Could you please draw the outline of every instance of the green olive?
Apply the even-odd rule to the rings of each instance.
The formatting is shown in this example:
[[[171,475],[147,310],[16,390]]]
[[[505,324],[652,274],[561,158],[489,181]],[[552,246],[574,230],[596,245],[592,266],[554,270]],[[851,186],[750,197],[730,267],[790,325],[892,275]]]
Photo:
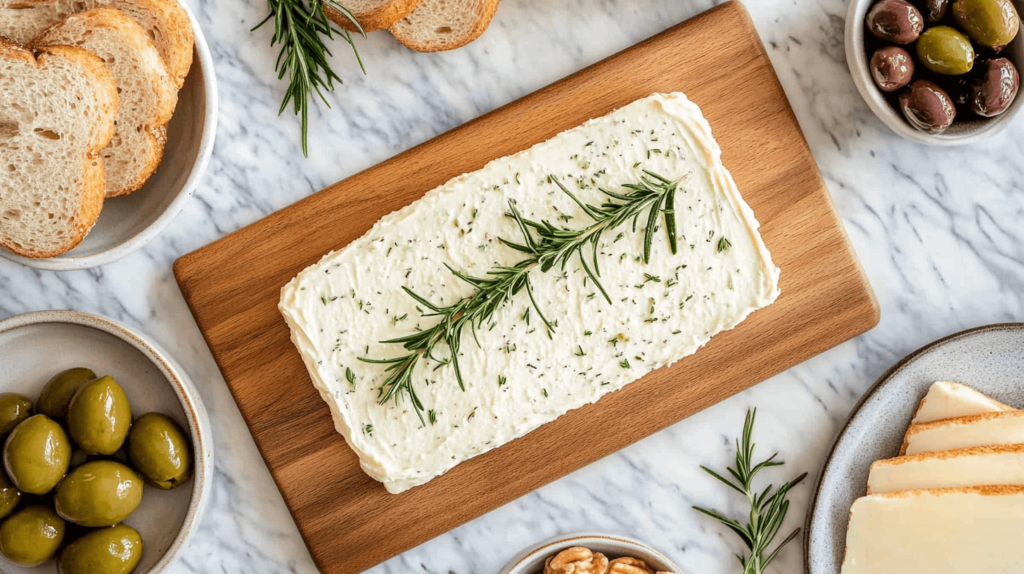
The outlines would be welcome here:
[[[119,524],[112,527],[92,531],[71,543],[62,551],[59,561],[59,574],[129,574],[135,570],[141,560],[143,549],[143,541],[137,531],[123,524]]]
[[[82,386],[72,399],[68,407],[67,418],[68,431],[75,443],[89,455],[112,455],[123,445],[131,423],[131,409],[127,398],[122,388],[110,377],[101,377]]]
[[[13,562],[28,566],[36,566],[49,560],[55,555],[64,538],[65,532],[65,522],[52,510],[43,506],[29,506],[12,515],[0,525],[0,553]]]
[[[97,460],[85,464],[75,469],[58,485],[54,501],[57,512],[64,519],[79,526],[94,527],[112,526],[124,520],[138,507],[143,495],[143,482],[131,468],[117,462],[104,460]]]
[[[54,488],[68,470],[72,452],[67,435],[59,424],[42,414],[38,414],[31,417],[16,427],[7,438],[3,451],[4,467],[15,486],[23,493],[41,495],[45,494]]]
[[[1014,39],[1019,30],[1020,18],[1011,0],[956,0],[952,7],[954,18],[961,28],[973,39],[984,46],[993,47],[1004,46]]]
[[[927,69],[940,74],[949,75],[958,75],[965,74],[973,68],[975,53],[970,41],[964,34],[949,26],[936,26],[925,31],[917,41],[916,49],[919,60]]]
[[[4,437],[14,429],[20,423],[32,415],[32,403],[30,399],[21,395],[13,393],[2,393],[0,396],[0,438]]]
[[[22,496],[21,492],[11,483],[4,472],[0,472],[0,520],[11,513],[21,500]]]
[[[42,392],[37,404],[39,412],[55,419],[65,418],[70,401],[77,391],[87,383],[97,378],[94,372],[86,368],[74,368],[62,372],[53,377],[43,388]]]
[[[177,487],[188,479],[191,469],[190,439],[172,419],[160,413],[147,413],[136,420],[129,434],[129,454],[132,464],[147,482],[158,488],[166,490]]]

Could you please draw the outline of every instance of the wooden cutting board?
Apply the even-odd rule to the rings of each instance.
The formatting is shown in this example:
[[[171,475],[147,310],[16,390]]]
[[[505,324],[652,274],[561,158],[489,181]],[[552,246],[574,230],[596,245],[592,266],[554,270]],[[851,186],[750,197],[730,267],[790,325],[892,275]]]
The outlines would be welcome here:
[[[524,98],[496,110],[324,190],[176,261],[174,272],[180,287],[317,565],[326,574],[354,574],[424,542],[622,448],[875,326],[880,318],[877,303],[851,247],[785,95],[744,6],[729,2]],[[699,104],[723,150],[723,159],[761,223],[762,236],[781,270],[781,296],[773,306],[753,314],[735,330],[718,335],[701,351],[501,448],[468,461],[430,483],[394,496],[360,470],[357,458],[334,428],[328,408],[317,395],[277,307],[280,288],[302,269],[365,233],[379,217],[406,205],[456,175],[477,170],[492,159],[511,154],[652,93],[682,91]]]

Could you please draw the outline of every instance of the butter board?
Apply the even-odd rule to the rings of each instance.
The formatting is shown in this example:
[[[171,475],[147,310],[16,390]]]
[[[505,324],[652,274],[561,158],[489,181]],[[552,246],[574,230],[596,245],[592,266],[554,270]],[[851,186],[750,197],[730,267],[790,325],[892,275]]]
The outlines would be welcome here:
[[[326,574],[358,573],[606,456],[873,327],[879,320],[878,304],[841,225],[831,199],[748,13],[739,2],[728,2],[607,59],[351,177],[177,260],[174,275],[317,565]],[[364,234],[379,218],[406,205],[455,176],[481,168],[490,160],[517,152],[652,93],[682,91],[702,108],[723,151],[723,160],[761,224],[762,235],[781,273],[781,295],[774,305],[754,313],[736,329],[717,335],[704,349],[668,368],[660,369],[593,404],[572,412],[520,439],[471,460],[427,484],[396,496],[361,471],[357,458],[334,428],[329,409],[313,386],[277,307],[280,288],[305,267]]]

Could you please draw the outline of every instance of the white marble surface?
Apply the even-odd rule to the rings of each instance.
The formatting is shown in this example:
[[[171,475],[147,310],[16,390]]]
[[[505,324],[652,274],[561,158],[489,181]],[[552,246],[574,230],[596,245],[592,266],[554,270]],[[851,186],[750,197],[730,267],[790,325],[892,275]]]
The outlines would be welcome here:
[[[522,547],[555,534],[585,530],[625,534],[647,541],[670,556],[688,573],[722,574],[740,571],[733,554],[743,549],[734,535],[689,509],[695,503],[741,514],[741,501],[698,470],[699,463],[721,468],[732,460],[731,444],[748,406],[760,407],[756,437],[763,455],[779,449],[788,465],[769,476],[777,483],[804,469],[815,473],[831,440],[859,396],[891,363],[931,340],[968,327],[1024,318],[1024,121],[989,143],[964,149],[932,149],[899,139],[870,114],[847,73],[842,48],[844,0],[749,0],[749,8],[880,301],[883,320],[878,328],[671,428],[375,568],[372,572],[492,573]],[[218,453],[216,487],[201,529],[173,573],[246,572],[316,572],[312,562],[170,273],[174,259],[319,189],[564,76],[712,6],[711,0],[505,0],[490,30],[478,41],[454,54],[415,55],[381,32],[360,43],[369,74],[361,77],[344,45],[337,45],[334,63],[347,81],[332,97],[333,110],[319,107],[312,116],[310,159],[302,159],[295,117],[275,115],[284,86],[275,77],[268,30],[247,32],[266,12],[264,0],[192,1],[214,51],[222,99],[220,133],[206,182],[175,222],[145,249],[104,268],[72,273],[38,272],[0,259],[0,318],[32,310],[68,308],[105,315],[146,331],[181,361],[200,387],[214,421]],[[810,486],[796,488],[786,530],[802,524]],[[802,571],[799,543],[785,550],[770,572]]]

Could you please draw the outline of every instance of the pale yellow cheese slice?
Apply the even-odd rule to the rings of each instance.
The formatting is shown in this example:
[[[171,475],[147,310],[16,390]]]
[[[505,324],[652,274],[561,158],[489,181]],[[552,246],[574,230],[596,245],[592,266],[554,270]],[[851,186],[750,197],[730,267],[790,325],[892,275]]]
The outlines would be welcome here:
[[[842,574],[1007,574],[1024,572],[1024,486],[985,486],[956,489],[921,490],[866,496],[857,500],[852,507]]]
[[[935,452],[982,446],[1024,444],[1024,411],[1009,411],[968,416],[911,425],[907,432],[900,454],[907,455],[930,452]]]
[[[878,461],[872,464],[869,475],[867,493],[874,494],[922,489],[926,489],[994,485],[1024,485],[1024,445],[1003,445],[978,447],[939,452],[925,453]]]
[[[926,396],[922,400],[912,423],[924,423],[942,419],[1013,410],[1013,408],[997,401],[965,385],[953,382],[939,381],[931,386]]]

